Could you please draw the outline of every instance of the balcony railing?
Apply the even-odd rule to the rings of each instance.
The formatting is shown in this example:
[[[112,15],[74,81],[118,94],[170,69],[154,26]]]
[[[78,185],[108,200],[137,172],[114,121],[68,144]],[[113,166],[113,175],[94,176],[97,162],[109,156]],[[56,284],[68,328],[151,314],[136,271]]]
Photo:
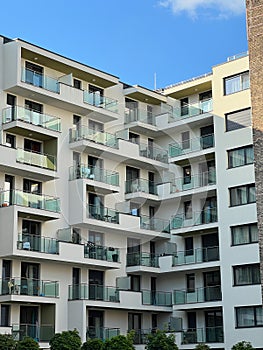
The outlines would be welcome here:
[[[132,253],[128,253],[126,259],[127,259],[126,262],[127,266],[138,266],[155,267],[159,267],[159,255],[153,254],[154,253],[142,252],[134,252]]]
[[[157,187],[155,183],[146,179],[136,178],[138,179],[127,180],[125,183],[125,191],[127,194],[130,193],[143,192],[148,194],[157,195]]]
[[[119,259],[120,253],[118,248],[101,246],[100,245],[96,245],[92,242],[88,242],[84,247],[84,257],[87,258],[99,260],[102,260],[110,262],[119,262]]]
[[[172,122],[183,119],[203,114],[211,112],[213,109],[213,99],[211,98],[212,99],[203,100],[193,104],[184,105],[182,108],[173,108],[172,113],[170,116],[170,122]]]
[[[114,99],[107,97],[101,95],[95,92],[84,91],[84,102],[93,106],[99,107],[115,113],[118,113],[118,101]]]
[[[59,93],[60,91],[60,86],[58,80],[56,79],[40,73],[38,73],[32,70],[25,68],[22,67],[21,76],[21,81],[34,86],[39,87],[52,92]]]
[[[80,126],[75,129],[70,129],[70,142],[73,142],[81,140],[86,140],[90,141],[109,147],[118,149],[118,141],[117,137],[113,134],[101,131],[96,131],[87,127],[88,126]]]
[[[171,187],[171,192],[173,193],[190,190],[196,188],[198,188],[212,185],[216,184],[216,174],[214,170],[213,170],[199,174],[187,176],[180,178],[176,178],[174,182]]]
[[[182,332],[182,344],[186,344],[207,343],[223,343],[224,341],[224,336],[223,329],[222,325],[217,327],[213,327],[199,328],[191,330],[191,329]]]
[[[40,280],[31,278],[15,277],[5,279],[0,279],[0,287],[1,295],[17,295],[34,296],[51,297],[55,298],[59,296],[59,281],[52,281]]]
[[[211,246],[213,247],[198,248],[194,250],[179,251],[173,258],[173,266],[179,265],[192,264],[207,262],[220,260],[219,259],[219,247],[217,246]]]
[[[87,217],[98,220],[103,221],[119,224],[119,212],[113,209],[107,208],[107,207],[92,205],[88,204],[87,207]]]
[[[23,340],[25,337],[29,337],[35,339],[40,342],[49,342],[51,338],[55,335],[55,327],[51,325],[47,325],[41,324],[42,325],[30,324],[13,324],[12,327],[12,334],[13,338],[17,341]]]
[[[155,127],[156,123],[155,116],[152,112],[148,112],[147,110],[125,108],[125,124],[127,124],[138,121],[145,124],[154,125]]]
[[[163,163],[168,163],[168,153],[167,151],[155,146],[153,146],[146,144],[141,143],[139,144],[140,152],[140,156],[148,158],[154,160],[159,161]]]
[[[113,337],[120,335],[120,329],[118,328],[97,327],[93,327],[89,326],[88,328],[87,326],[87,331],[86,335],[87,339],[93,339],[95,338],[100,339],[104,341]]]
[[[37,252],[51,254],[57,254],[59,253],[58,240],[55,239],[37,235],[34,235],[26,233],[20,233],[18,236],[17,249]]]
[[[69,178],[70,180],[79,179],[89,179],[115,186],[119,186],[119,173],[99,168],[100,167],[85,165],[86,164],[81,164],[78,166],[74,166],[70,167],[69,172]]]
[[[215,301],[219,301],[222,300],[221,286],[207,286],[209,287],[198,288],[194,290],[189,291],[185,290],[175,290],[173,296],[174,294],[174,304],[177,305],[181,304],[200,303]]]
[[[214,134],[210,134],[212,135],[208,135],[183,141],[184,142],[178,143],[174,143],[169,145],[169,156],[172,157],[176,157],[194,152],[203,150],[208,149],[214,147]]]
[[[55,156],[37,152],[33,151],[30,151],[18,148],[17,151],[16,161],[20,163],[27,164],[29,165],[38,167],[55,171],[57,170],[57,160]]]
[[[11,205],[16,205],[45,210],[60,213],[60,200],[55,197],[32,193],[24,192],[20,190],[10,190],[8,191],[4,191],[0,192],[0,206],[5,207]]]
[[[147,344],[148,339],[148,335],[154,332],[154,330],[150,329],[133,329],[131,330],[135,332],[133,341],[135,345],[146,344]],[[130,329],[129,333],[131,331]]]
[[[198,212],[193,212],[191,216],[183,214],[177,214],[172,218],[171,223],[171,229],[178,229],[178,228],[194,226],[206,224],[213,223],[217,222],[217,208],[208,208]]]
[[[69,300],[74,300],[78,299],[83,300],[95,300],[100,301],[115,302],[119,302],[119,290],[115,287],[106,286],[102,285],[89,284],[81,283],[83,284],[71,285],[69,287]]]
[[[172,293],[170,292],[155,291],[147,290],[142,290],[142,304],[147,305],[166,306],[172,306]]]
[[[149,230],[166,233],[170,233],[170,221],[168,220],[161,219],[157,218],[153,218],[146,216],[140,216],[140,228],[142,229]]]
[[[20,121],[38,126],[51,130],[56,131],[61,131],[61,119],[57,117],[37,112],[20,106],[11,106],[13,107],[8,107],[4,109],[3,110],[3,115],[2,120],[3,124],[5,124],[14,121]]]

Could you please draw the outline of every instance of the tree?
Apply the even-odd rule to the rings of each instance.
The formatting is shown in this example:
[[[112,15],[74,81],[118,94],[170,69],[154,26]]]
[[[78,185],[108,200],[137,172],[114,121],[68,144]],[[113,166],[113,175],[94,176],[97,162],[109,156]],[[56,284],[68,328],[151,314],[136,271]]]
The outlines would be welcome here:
[[[146,337],[148,338],[148,342],[145,349],[150,350],[178,350],[178,348],[176,344],[175,343],[175,336],[172,334],[171,334],[167,336],[165,332],[158,330],[157,331],[157,332],[153,334],[150,334]]]
[[[197,345],[196,344],[195,350],[209,350],[210,348],[211,347],[206,344],[202,343],[201,343]]]
[[[72,331],[64,331],[61,333],[56,333],[51,339],[49,343],[50,345],[50,349],[53,350],[80,350],[82,344],[81,339],[77,330],[75,329]]]
[[[242,342],[239,342],[232,346],[231,350],[254,350],[254,349],[250,342],[244,341],[240,341]]]
[[[16,350],[39,350],[40,348],[38,342],[33,339],[34,338],[29,337],[25,337],[24,339],[18,342],[17,341],[17,345]]]
[[[100,339],[90,339],[83,343],[81,350],[103,350],[104,348],[104,344],[102,340]]]
[[[14,350],[16,346],[16,342],[10,334],[0,334],[0,349],[7,350]]]
[[[125,336],[123,335],[119,335],[117,336],[110,338],[112,339],[107,339],[104,344],[104,349],[102,350],[134,350],[135,348],[132,341],[133,337],[129,335]]]

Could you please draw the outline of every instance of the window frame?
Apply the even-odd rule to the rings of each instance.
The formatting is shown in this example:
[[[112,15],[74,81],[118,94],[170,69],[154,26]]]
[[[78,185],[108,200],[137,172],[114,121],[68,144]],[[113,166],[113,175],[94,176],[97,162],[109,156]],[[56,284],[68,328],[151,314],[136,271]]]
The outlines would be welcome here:
[[[242,77],[245,77],[243,76],[248,75],[248,79],[251,79],[250,78],[249,70],[247,70],[234,75],[228,76],[223,78],[224,96],[226,96],[246,90],[250,88],[250,80],[249,80],[248,87],[244,87],[244,82],[242,81]],[[228,81],[236,79],[237,78],[239,78],[239,89],[236,91],[231,92],[227,92],[226,83]]]
[[[253,184],[248,184],[232,187],[229,188],[229,193],[230,207],[235,207],[250,204],[256,203],[256,193],[255,196],[255,200],[253,201],[251,201],[251,196],[250,189],[254,188],[255,191],[255,183],[251,183]],[[237,190],[241,190],[244,188],[246,191],[246,202],[244,203],[242,203],[242,196],[241,192],[236,194],[236,198],[241,199],[240,203],[233,204],[232,191]]]
[[[248,223],[248,224],[232,226],[230,227],[231,233],[231,246],[238,246],[242,245],[258,243],[258,238],[257,241],[253,241],[252,238],[252,226],[256,226],[257,228],[257,223]],[[248,227],[248,236],[249,240],[248,241],[244,243],[238,243],[240,244],[235,243],[234,245],[234,234],[233,229],[237,229],[241,227]]]
[[[262,311],[262,305],[250,305],[252,306],[247,306],[235,307],[235,318],[236,324],[235,328],[248,328],[263,327],[263,323],[261,324],[257,324],[257,309],[259,310],[261,309]],[[238,315],[238,311],[242,309],[252,309],[253,311],[253,320],[254,324],[252,325],[239,325]]]
[[[254,150],[253,145],[246,145],[248,146],[243,146],[241,147],[228,150],[227,149],[228,163],[228,169],[231,169],[247,165],[253,164],[254,162]],[[243,150],[244,152],[244,160],[243,164],[235,165],[233,165],[233,161],[231,159],[231,153],[240,151]],[[253,161],[249,162],[248,159],[248,154],[247,150],[250,150],[248,149],[252,149],[253,153]]]
[[[234,280],[233,286],[236,287],[252,285],[256,285],[261,284],[260,277],[260,267],[259,263],[254,263],[256,264],[250,264],[238,265],[232,266],[233,270],[233,282]],[[238,278],[237,274],[239,269],[240,272],[246,274],[245,269],[250,269],[249,274],[249,278],[251,278],[251,281],[248,280],[244,283],[238,283]],[[258,280],[256,279],[255,278],[255,273],[258,273]],[[254,269],[257,270],[259,271],[254,271]],[[245,271],[240,271],[243,269]]]

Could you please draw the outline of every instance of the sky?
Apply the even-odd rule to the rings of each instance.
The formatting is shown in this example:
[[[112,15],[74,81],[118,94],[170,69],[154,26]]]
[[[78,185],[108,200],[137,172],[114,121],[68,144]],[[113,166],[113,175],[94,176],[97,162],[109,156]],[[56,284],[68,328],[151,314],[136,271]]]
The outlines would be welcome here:
[[[150,89],[166,87],[177,82],[201,75],[210,72],[214,65],[225,62],[227,57],[247,51],[245,0],[73,0],[47,0],[43,1],[31,0],[14,0],[10,3],[3,0],[1,7],[0,34],[12,38],[19,38],[62,55],[119,77],[121,81],[131,85],[137,84]]]

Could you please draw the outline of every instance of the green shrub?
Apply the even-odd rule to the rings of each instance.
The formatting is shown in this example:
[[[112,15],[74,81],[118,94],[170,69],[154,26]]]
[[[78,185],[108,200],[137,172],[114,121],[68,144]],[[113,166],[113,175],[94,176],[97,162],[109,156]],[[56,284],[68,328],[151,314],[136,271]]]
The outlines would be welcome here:
[[[0,349],[7,350],[14,350],[16,346],[16,342],[10,334],[0,334]]]
[[[161,331],[158,330],[156,333],[152,334],[150,334],[147,336],[148,342],[145,349],[150,350],[178,350],[178,348],[176,344],[175,343],[175,336],[172,334],[171,334],[167,336],[165,332]]]
[[[34,338],[29,337],[25,337],[24,339],[18,342],[17,343],[16,350],[39,350],[40,348],[38,342],[33,339]]]
[[[76,329],[72,331],[64,331],[61,333],[56,333],[49,342],[51,350],[80,350],[82,344],[81,339],[77,330]]]
[[[83,343],[81,350],[103,350],[104,346],[104,344],[102,340],[100,339],[90,339]]]
[[[107,339],[104,344],[104,348],[103,350],[133,350],[136,348],[133,346],[132,337],[128,335],[127,336],[121,335],[117,335],[119,336],[112,337],[111,339]]]
[[[210,349],[210,345],[209,347],[208,345],[204,343],[199,343],[201,344],[196,345],[195,350],[209,350]]]
[[[244,341],[240,341],[242,342],[239,342],[234,345],[233,346],[231,349],[232,350],[254,350],[254,349],[250,342]]]

